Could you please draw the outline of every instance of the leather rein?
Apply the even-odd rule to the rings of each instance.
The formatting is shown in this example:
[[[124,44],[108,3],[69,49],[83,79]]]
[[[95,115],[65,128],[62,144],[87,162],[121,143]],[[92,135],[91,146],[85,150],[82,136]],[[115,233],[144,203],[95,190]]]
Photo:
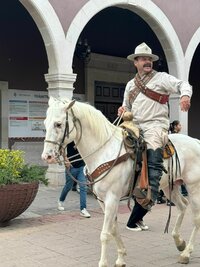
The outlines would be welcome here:
[[[131,153],[127,152],[121,156],[120,157],[121,150],[124,142],[124,138],[121,143],[119,151],[117,156],[116,159],[110,161],[102,164],[94,170],[94,171],[91,175],[88,173],[86,174],[90,181],[85,183],[82,183],[72,176],[70,172],[66,169],[67,172],[70,177],[76,182],[80,184],[88,185],[92,185],[98,182],[108,175],[108,174],[112,169],[115,166],[123,161],[126,161],[131,155]],[[45,139],[44,142],[54,144],[58,146],[58,151],[55,153],[58,164],[61,165],[63,161],[60,158],[61,155],[65,160],[67,157],[65,151],[66,146],[64,145],[65,141],[64,143],[66,136],[68,139],[70,134],[75,128],[77,132],[77,123],[80,128],[80,132],[81,132],[77,143],[76,144],[76,148],[78,144],[79,143],[82,136],[82,125],[80,121],[75,115],[73,110],[71,107],[73,126],[71,130],[69,130],[69,121],[68,119],[69,115],[67,110],[66,112],[65,127],[63,136],[61,142],[52,141],[52,140]],[[86,157],[87,157],[95,153],[99,148],[98,149]],[[110,138],[102,145],[104,146],[110,139]],[[73,161],[73,160],[70,162],[69,160],[69,163],[74,162]],[[98,180],[97,178],[100,176],[101,176]],[[101,175],[104,173],[103,177]]]

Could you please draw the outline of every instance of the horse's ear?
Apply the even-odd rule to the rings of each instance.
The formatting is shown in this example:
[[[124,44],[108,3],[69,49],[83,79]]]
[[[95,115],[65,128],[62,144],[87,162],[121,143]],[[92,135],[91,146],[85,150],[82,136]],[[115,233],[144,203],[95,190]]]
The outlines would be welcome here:
[[[66,109],[66,111],[70,109],[71,109],[75,102],[75,99],[71,101],[68,105]]]

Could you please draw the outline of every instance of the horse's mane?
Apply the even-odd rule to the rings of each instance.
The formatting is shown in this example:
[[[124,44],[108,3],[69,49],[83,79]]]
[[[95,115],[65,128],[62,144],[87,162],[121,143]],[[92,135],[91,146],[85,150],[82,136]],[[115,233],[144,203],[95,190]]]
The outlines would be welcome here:
[[[114,125],[103,115],[101,111],[98,110],[89,104],[76,101],[73,107],[74,112],[77,117],[81,119],[79,120],[85,119],[87,120],[88,126],[98,138],[99,139],[99,143],[102,144],[108,140],[114,133],[117,133],[121,135],[121,131],[120,128]]]

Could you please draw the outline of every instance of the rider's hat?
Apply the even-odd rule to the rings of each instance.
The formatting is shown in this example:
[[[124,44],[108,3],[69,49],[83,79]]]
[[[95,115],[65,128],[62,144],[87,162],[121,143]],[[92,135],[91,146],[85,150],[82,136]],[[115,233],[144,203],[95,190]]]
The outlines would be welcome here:
[[[134,61],[135,58],[141,56],[146,56],[151,57],[153,61],[156,61],[160,58],[156,55],[152,54],[152,50],[151,49],[147,44],[143,42],[144,43],[142,43],[135,48],[135,53],[130,55],[126,58],[132,61]]]

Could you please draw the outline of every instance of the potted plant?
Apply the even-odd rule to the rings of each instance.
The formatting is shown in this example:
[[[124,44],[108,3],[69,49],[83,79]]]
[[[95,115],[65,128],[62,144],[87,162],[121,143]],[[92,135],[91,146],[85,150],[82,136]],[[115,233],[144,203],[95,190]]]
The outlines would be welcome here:
[[[45,177],[45,168],[41,166],[25,164],[24,157],[24,152],[20,150],[16,150],[0,149],[0,223],[5,223],[18,216],[26,210],[30,205],[34,199],[38,191],[39,184],[40,182],[46,185],[48,184],[48,180]]]

